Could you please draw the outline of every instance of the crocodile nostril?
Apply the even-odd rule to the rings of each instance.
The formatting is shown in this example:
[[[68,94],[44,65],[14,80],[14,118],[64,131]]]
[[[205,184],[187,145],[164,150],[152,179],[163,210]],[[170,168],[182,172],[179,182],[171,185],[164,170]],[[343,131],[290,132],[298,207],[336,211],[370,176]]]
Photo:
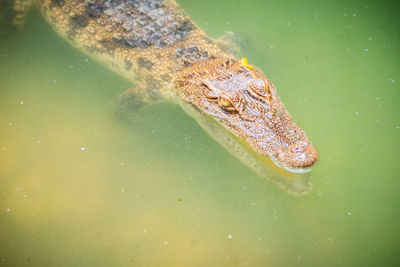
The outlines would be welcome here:
[[[306,152],[308,144],[306,143],[302,144],[300,144],[292,145],[290,149],[293,153],[301,153]]]

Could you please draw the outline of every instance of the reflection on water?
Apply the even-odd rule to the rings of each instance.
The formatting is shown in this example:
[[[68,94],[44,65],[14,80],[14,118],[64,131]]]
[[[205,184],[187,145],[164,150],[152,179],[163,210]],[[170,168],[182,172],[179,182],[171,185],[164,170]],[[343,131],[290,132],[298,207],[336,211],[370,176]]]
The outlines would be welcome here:
[[[263,70],[277,86],[282,100],[294,118],[306,131],[319,151],[320,160],[312,171],[313,191],[305,196],[290,195],[247,167],[219,145],[178,106],[167,104],[146,107],[126,120],[117,120],[111,103],[119,93],[130,88],[130,84],[75,50],[56,35],[37,13],[32,13],[21,32],[0,41],[0,266],[270,266],[396,266],[399,262],[397,211],[399,179],[397,174],[399,134],[399,70],[398,4],[390,0],[383,4],[372,1],[287,3],[258,1],[253,3],[224,1],[180,1],[200,26],[215,37],[227,30],[245,34],[247,44],[242,53]]]
[[[206,132],[228,151],[234,156],[238,158],[244,165],[246,165],[262,177],[272,182],[290,194],[297,195],[304,195],[310,193],[312,188],[311,179],[311,168],[297,169],[291,169],[288,172],[288,167],[284,167],[273,157],[269,158],[258,153],[251,149],[250,145],[243,140],[235,136],[224,128],[211,117],[207,117],[200,113],[191,106],[181,101],[180,105],[187,114],[194,118],[203,129]]]

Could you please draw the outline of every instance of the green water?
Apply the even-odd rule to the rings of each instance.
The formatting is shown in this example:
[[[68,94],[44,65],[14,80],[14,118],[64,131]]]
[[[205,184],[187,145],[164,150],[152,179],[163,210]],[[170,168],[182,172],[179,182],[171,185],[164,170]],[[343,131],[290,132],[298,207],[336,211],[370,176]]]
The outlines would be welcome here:
[[[400,265],[399,188],[400,101],[399,6],[397,1],[212,1],[181,0],[181,4],[198,24],[215,39],[227,30],[239,34],[243,48],[241,54],[263,70],[277,87],[281,98],[296,122],[306,130],[320,154],[320,159],[312,172],[313,191],[306,196],[297,197],[288,194],[246,167],[211,138],[177,106],[166,104],[147,107],[127,122],[116,119],[112,102],[118,94],[130,88],[131,84],[77,51],[56,35],[36,11],[31,13],[24,28],[16,35],[0,40],[0,266],[396,266]]]

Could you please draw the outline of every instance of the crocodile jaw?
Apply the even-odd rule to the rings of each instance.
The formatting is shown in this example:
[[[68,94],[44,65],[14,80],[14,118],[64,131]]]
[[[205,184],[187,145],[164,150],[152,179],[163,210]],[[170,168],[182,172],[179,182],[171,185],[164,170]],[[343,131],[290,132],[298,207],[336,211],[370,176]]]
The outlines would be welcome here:
[[[292,121],[289,127],[288,122],[280,123],[281,119],[272,118],[272,120],[266,118],[254,122],[250,122],[240,119],[240,114],[237,118],[228,120],[225,115],[213,113],[213,117],[224,127],[227,128],[230,132],[246,141],[252,149],[261,154],[273,158],[275,163],[279,166],[291,172],[304,172],[300,169],[310,168],[318,159],[318,152],[308,139],[304,131]],[[276,132],[276,129],[285,129],[281,132],[287,132],[283,136]]]

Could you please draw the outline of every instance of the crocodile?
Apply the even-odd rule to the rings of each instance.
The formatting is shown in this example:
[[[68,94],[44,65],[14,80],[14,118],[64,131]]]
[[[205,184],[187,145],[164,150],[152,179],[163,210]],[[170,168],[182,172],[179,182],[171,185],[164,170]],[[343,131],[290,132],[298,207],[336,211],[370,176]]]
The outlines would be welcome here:
[[[249,166],[264,176],[270,176],[271,172],[266,172],[267,157],[279,167],[274,169],[281,173],[273,179],[277,183],[285,184],[284,188],[293,187],[287,191],[302,192],[309,190],[308,182],[298,181],[298,177],[309,170],[318,158],[317,152],[304,131],[294,122],[282,103],[273,84],[259,68],[248,63],[247,58],[237,59],[226,45],[210,37],[195,24],[174,0],[35,0],[36,4],[44,16],[57,32],[74,46],[101,62],[106,66],[135,84],[135,88],[127,91],[118,97],[118,104],[124,109],[135,109],[142,105],[165,99],[181,105],[186,112],[197,120],[204,129],[227,149]],[[20,25],[33,0],[8,0],[14,7],[15,19],[14,24]],[[283,180],[281,167],[292,173]],[[305,184],[302,189],[296,189],[297,184]]]

